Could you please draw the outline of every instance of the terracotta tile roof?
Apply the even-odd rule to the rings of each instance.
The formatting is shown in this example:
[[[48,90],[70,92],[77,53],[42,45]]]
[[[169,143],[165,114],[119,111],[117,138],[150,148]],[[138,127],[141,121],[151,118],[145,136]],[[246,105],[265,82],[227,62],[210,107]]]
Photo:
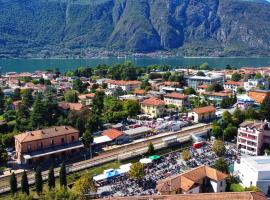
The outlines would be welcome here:
[[[194,108],[193,111],[194,112],[198,114],[208,113],[211,112],[215,112],[216,110],[217,109],[213,106],[205,106],[207,107]]]
[[[224,192],[220,193],[209,193],[189,194],[184,194],[164,195],[160,195],[144,196],[140,196],[120,197],[113,197],[109,199],[114,200],[163,200],[267,200],[266,196],[259,192]]]
[[[223,180],[227,178],[227,175],[215,169],[203,165],[188,171],[184,173],[159,181],[157,185],[157,188],[159,192],[170,192],[175,191],[179,189],[181,189],[185,191],[188,191],[202,182],[200,181],[202,180],[206,177],[210,178],[210,179],[215,181],[219,181]]]
[[[168,98],[181,99],[186,99],[189,97],[183,94],[174,92],[174,93],[167,94],[164,96]]]
[[[155,106],[164,105],[165,103],[163,100],[153,97],[152,98],[146,99],[142,102],[140,103],[143,104],[153,106]]]
[[[78,130],[72,127],[68,126],[60,126],[56,127],[53,127],[45,129],[33,131],[31,131],[19,134],[13,137],[21,143],[33,141],[38,140],[55,137],[57,136],[66,135],[73,133],[78,133]]]
[[[123,132],[120,131],[116,129],[107,129],[109,130],[105,130],[102,134],[102,135],[107,136],[112,140],[116,139],[124,134],[123,133]]]
[[[66,110],[68,109],[73,110],[80,111],[83,107],[83,105],[79,103],[72,103],[64,102],[60,102],[59,101],[58,106]]]
[[[200,85],[196,88],[202,89],[204,89],[208,88],[208,85],[207,84],[202,84],[204,85]]]
[[[134,94],[143,95],[145,94],[145,90],[141,89],[135,89],[133,92]]]
[[[141,84],[141,81],[135,81],[137,80],[131,81],[117,80],[108,80],[105,82],[109,84],[120,85],[136,85]]]
[[[242,86],[244,85],[244,82],[240,81],[236,82],[237,81],[228,81],[223,84],[227,85],[231,85]]]
[[[87,98],[91,99],[89,98],[94,98],[95,94],[96,93],[89,93],[87,94],[80,95],[77,97],[81,100],[87,99]]]
[[[168,81],[164,81],[166,82],[162,82],[162,85],[169,86],[177,86],[181,84],[178,82]]]
[[[230,93],[226,92],[204,92],[201,94],[208,96],[214,96],[225,97],[229,97],[230,95]]]

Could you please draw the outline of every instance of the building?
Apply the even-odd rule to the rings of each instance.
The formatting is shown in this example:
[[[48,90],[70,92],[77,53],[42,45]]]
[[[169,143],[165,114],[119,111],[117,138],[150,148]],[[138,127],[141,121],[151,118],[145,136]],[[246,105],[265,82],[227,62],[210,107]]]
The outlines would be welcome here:
[[[213,193],[221,192],[225,192],[226,188],[226,179],[228,175],[221,172],[215,169],[203,165],[196,168],[190,170],[181,174],[176,175],[160,181],[157,184],[157,188],[158,192],[162,195],[183,194],[196,194],[206,192],[215,192]]]
[[[200,94],[206,92],[206,88],[207,89],[209,85],[205,84],[201,85],[200,84],[197,88],[197,92]]]
[[[16,157],[19,164],[25,164],[29,165],[42,162],[43,161],[52,159],[52,161],[56,160],[70,156],[81,149],[83,146],[79,139],[79,131],[76,129],[69,126],[59,126],[40,130],[26,132],[14,136],[15,140]]]
[[[121,81],[115,80],[108,80],[106,81],[107,85],[107,89],[112,90],[117,89],[115,88],[121,87],[123,91],[129,92],[134,90],[135,89],[140,87],[141,83],[141,81],[127,81],[119,80]]]
[[[230,98],[232,94],[231,93],[219,92],[204,92],[200,94],[202,95],[210,100],[215,102],[217,104],[215,105],[220,105],[222,100]]]
[[[167,93],[164,97],[164,100],[165,104],[169,105],[170,104],[174,105],[178,107],[180,107],[187,106],[188,104],[188,96],[185,95],[180,93],[174,93],[176,92],[168,94]]]
[[[208,122],[214,120],[216,117],[216,108],[213,106],[205,106],[207,107],[202,107],[193,109],[193,110],[188,113],[188,117],[193,120],[193,121],[197,123],[202,122]]]
[[[206,84],[207,85],[209,85],[215,83],[220,84],[222,87],[224,83],[224,77],[222,76],[193,76],[188,78],[188,86],[194,88],[196,90],[198,86]]]
[[[116,197],[110,197],[110,200],[267,200],[267,197],[265,196],[260,192],[252,192],[246,191],[248,192],[230,192],[214,193],[210,193],[190,194],[184,194],[164,195],[156,195],[140,196],[136,196]],[[94,199],[87,196],[86,195],[86,199]]]
[[[266,97],[270,98],[270,90],[251,90],[249,91],[248,92],[248,96],[253,99],[254,99],[256,103],[262,103],[265,97]]]
[[[140,139],[144,137],[152,131],[152,129],[148,127],[144,126],[140,127],[139,127],[123,131],[125,135],[126,135],[129,140],[131,140]]]
[[[80,95],[78,97],[80,105],[81,104],[87,106],[92,105],[92,102],[95,95],[95,93],[88,93],[90,94],[86,94]]]
[[[154,118],[159,117],[165,114],[166,109],[165,108],[165,102],[163,100],[153,97],[150,98],[145,100],[141,102],[141,109],[143,113],[150,116]]]
[[[254,89],[259,88],[267,90],[269,89],[269,84],[268,80],[264,78],[259,78],[261,79],[248,79],[248,81],[244,82],[244,89],[247,91]]]
[[[269,146],[270,142],[270,132],[269,125],[267,122],[257,121],[249,121],[247,120],[240,124],[239,129],[238,127],[237,144],[237,148],[240,150],[244,153],[251,155],[259,155],[263,152],[261,152],[263,146]]]
[[[104,131],[103,131],[102,135],[105,136],[107,136],[112,142],[110,143],[116,144],[120,144],[124,143],[127,139],[123,132],[116,129],[109,129]]]
[[[244,88],[244,82],[238,81],[240,82],[232,81],[228,81],[224,83],[224,89],[228,89],[232,91],[234,92],[232,93],[236,93],[239,87],[240,88]]]
[[[269,195],[270,195],[270,157],[268,156],[247,156],[245,157],[241,157],[240,162],[235,162],[234,167],[234,173],[238,176],[241,181],[241,184],[245,187],[255,186],[259,188],[264,194]]]

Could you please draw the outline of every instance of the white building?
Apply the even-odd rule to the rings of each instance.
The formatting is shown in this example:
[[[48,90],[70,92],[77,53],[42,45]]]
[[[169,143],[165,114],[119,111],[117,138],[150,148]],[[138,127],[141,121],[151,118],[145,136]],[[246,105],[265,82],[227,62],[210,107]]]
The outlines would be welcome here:
[[[109,85],[107,85],[107,89],[112,90],[117,88],[120,87],[122,88],[122,90],[127,92],[131,91],[140,87],[141,83],[140,81],[128,81],[118,80],[120,81],[116,80],[108,80],[105,82]]]
[[[196,90],[199,85],[203,85],[205,84],[209,85],[215,83],[220,84],[222,87],[224,83],[224,77],[222,76],[193,76],[188,78],[188,86],[194,88]]]
[[[238,127],[237,144],[237,148],[243,153],[250,155],[259,155],[263,152],[261,152],[263,144],[264,145],[268,145],[269,147],[270,141],[270,131],[267,122],[257,121],[243,121],[245,122],[241,123],[239,129]]]
[[[235,162],[234,167],[234,172],[238,175],[241,182],[244,187],[256,186],[265,194],[269,195],[270,193],[270,157],[268,156],[257,156],[253,157],[243,157],[240,159],[240,163]]]
[[[234,92],[232,93],[236,93],[238,88],[244,88],[244,82],[229,81],[228,81],[224,83],[224,89],[228,89],[232,91]]]
[[[179,107],[187,106],[188,104],[188,96],[185,95],[180,93],[177,93],[173,92],[175,93],[166,94],[164,97],[165,104],[169,105],[171,104],[176,106]]]
[[[269,83],[267,79],[263,78],[259,79],[248,79],[248,81],[244,82],[244,88],[247,92],[248,91],[255,88],[262,87],[264,88],[262,89],[267,89],[265,90],[269,89]]]

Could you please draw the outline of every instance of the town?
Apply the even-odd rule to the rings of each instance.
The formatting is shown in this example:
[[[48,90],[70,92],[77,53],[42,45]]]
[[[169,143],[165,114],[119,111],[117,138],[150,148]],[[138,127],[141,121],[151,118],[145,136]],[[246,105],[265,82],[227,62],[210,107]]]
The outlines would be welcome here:
[[[263,200],[270,195],[270,67],[255,68],[251,67],[236,68],[229,65],[224,69],[216,69],[206,63],[197,66],[183,67],[175,67],[164,65],[153,65],[145,67],[139,67],[128,61],[114,66],[100,65],[93,67],[80,67],[75,70],[62,72],[58,69],[23,73],[8,72],[0,76],[0,199],[96,199],[100,198],[121,199],[224,199]]]

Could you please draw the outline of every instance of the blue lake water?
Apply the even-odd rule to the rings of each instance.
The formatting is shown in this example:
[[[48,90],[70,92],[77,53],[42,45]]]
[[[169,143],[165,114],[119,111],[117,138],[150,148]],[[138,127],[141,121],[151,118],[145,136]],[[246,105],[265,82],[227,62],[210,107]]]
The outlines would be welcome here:
[[[91,67],[95,66],[99,64],[107,64],[111,65],[115,64],[122,63],[127,60],[131,61],[139,66],[146,66],[154,64],[158,64],[159,65],[164,64],[171,65],[177,67],[184,67],[188,66],[197,65],[207,62],[212,67],[220,68],[224,68],[228,64],[237,67],[255,67],[270,66],[270,57],[254,58],[247,58],[243,57],[233,58],[184,58],[177,57],[167,58],[136,58],[132,57],[126,58],[121,58],[111,57],[109,58],[104,58],[82,59],[0,59],[0,67],[2,67],[2,72],[23,72],[27,71],[29,72],[33,72],[37,70],[42,70],[59,68],[61,71],[65,71],[79,67],[85,67],[89,66]]]

